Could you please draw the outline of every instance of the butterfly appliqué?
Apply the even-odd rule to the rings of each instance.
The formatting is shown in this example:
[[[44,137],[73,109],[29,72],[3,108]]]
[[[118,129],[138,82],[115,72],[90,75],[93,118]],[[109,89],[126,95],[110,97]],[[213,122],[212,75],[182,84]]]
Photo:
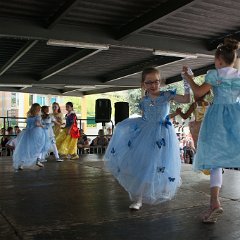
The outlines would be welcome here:
[[[157,167],[157,172],[160,173],[164,173],[165,169],[165,167]]]
[[[115,149],[113,147],[111,150],[112,155],[113,154],[115,153]]]
[[[161,147],[166,145],[165,140],[163,137],[161,140],[156,141],[156,143],[159,149],[161,149]]]
[[[175,178],[172,178],[170,177],[168,178],[170,182],[174,182],[175,180]]]

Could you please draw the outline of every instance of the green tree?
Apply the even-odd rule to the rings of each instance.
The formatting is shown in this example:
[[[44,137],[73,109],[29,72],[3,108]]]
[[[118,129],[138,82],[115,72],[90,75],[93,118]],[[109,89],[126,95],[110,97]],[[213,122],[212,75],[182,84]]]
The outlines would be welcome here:
[[[64,97],[64,101],[65,103],[70,102],[72,102],[74,107],[75,112],[78,114],[82,113],[81,112],[81,99],[80,97],[76,97],[66,96]]]
[[[139,88],[140,89],[127,90],[127,94],[128,98],[127,97],[127,102],[129,102],[129,111],[130,115],[135,114],[140,114],[141,112],[139,108],[139,103],[142,97],[141,94],[141,89]]]

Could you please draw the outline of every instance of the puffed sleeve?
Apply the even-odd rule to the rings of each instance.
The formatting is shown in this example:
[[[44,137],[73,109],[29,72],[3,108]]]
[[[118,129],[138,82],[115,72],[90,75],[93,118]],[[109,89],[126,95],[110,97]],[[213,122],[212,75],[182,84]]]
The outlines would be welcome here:
[[[176,94],[176,89],[172,90],[171,90],[164,92],[164,96],[168,102],[169,101],[172,99],[173,99],[173,98]]]
[[[51,122],[55,122],[56,120],[56,118],[52,115],[50,115],[51,121]]]
[[[205,78],[205,82],[213,86],[217,85],[218,75],[217,70],[209,70],[206,75]]]

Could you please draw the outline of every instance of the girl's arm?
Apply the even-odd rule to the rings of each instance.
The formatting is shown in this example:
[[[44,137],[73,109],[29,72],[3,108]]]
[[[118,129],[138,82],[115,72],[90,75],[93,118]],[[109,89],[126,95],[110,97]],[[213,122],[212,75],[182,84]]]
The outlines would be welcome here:
[[[38,127],[42,127],[43,129],[43,126],[40,121],[41,120],[37,120],[35,123],[36,126]]]
[[[70,126],[65,128],[67,128],[67,134],[70,135],[71,129],[73,125],[73,124]]]
[[[55,119],[55,120],[52,121],[53,123],[59,126],[62,125],[62,124]]]
[[[189,103],[190,101],[190,94],[180,95],[176,94],[173,98],[172,100],[173,100],[179,103]]]
[[[179,108],[176,110],[177,114],[178,114],[184,119],[185,119],[189,118],[192,113],[195,109],[196,107],[196,103],[192,103],[190,107],[186,113],[183,113],[181,108]]]
[[[178,115],[178,113],[176,111],[168,115],[170,119],[171,119]]]
[[[188,74],[187,69],[188,71],[188,67],[184,66],[183,65],[183,70],[185,79],[187,80],[193,92],[196,97],[201,97],[207,93],[211,89],[211,85],[207,83],[204,83],[200,86],[195,83],[192,76]]]

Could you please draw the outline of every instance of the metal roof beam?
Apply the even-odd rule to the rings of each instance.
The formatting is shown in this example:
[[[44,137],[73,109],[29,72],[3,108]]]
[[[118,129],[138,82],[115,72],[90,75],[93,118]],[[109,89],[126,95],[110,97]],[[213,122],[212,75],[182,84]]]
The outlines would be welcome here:
[[[25,45],[14,54],[15,55],[11,57],[3,66],[0,70],[0,76],[2,75],[12,66],[23,56],[39,41],[37,40],[29,40]]]
[[[194,76],[199,76],[207,73],[208,70],[216,68],[215,67],[215,65],[213,64],[209,65],[208,65],[204,67],[196,69],[191,69],[193,70]],[[182,79],[181,75],[177,75],[166,79],[166,84],[170,84],[176,82],[183,80]]]
[[[37,80],[36,76],[32,76],[24,74],[5,74],[1,76],[0,77],[0,84],[4,84],[8,85],[12,84],[19,85],[36,85],[40,86],[40,85],[44,86],[51,85],[93,85],[102,84],[102,83],[99,79],[91,77],[79,76],[67,76],[67,78],[66,79],[66,75],[55,75],[43,81],[37,81]]]
[[[33,39],[46,40],[53,39],[69,41],[76,41],[90,43],[106,44],[116,46],[129,48],[133,47],[136,49],[155,49],[180,52],[185,48],[190,53],[194,53],[209,54],[206,48],[206,43],[202,40],[191,39],[182,37],[176,37],[164,35],[154,36],[136,34],[129,37],[121,41],[114,39],[112,35],[107,29],[98,27],[88,26],[72,26],[68,25],[58,24],[52,29],[47,29],[42,27],[38,24],[34,22],[28,22],[16,20],[8,18],[1,18],[0,25],[0,37],[9,37],[16,38],[16,36],[21,39]]]
[[[58,10],[53,16],[49,18],[46,28],[50,29],[54,27],[56,24],[60,22],[62,18],[68,14],[76,5],[78,2],[78,0],[67,0]]]
[[[126,25],[122,27],[118,31],[116,39],[120,40],[127,37],[133,33],[137,33],[143,29],[151,25],[167,16],[171,13],[195,1],[193,0],[185,0],[179,1],[171,0],[165,2],[161,4],[157,7],[138,18]]]
[[[160,56],[156,56],[154,57],[153,57],[147,61],[140,62],[133,65],[128,68],[123,69],[107,77],[103,78],[102,82],[104,83],[109,82],[120,80],[120,79],[140,73],[146,67],[151,66],[158,67],[166,64],[173,63],[182,59],[183,58],[177,57],[172,57]]]
[[[40,80],[44,80],[66,69],[88,58],[96,54],[102,50],[100,50],[83,49],[81,50],[64,60],[46,70],[42,73],[40,78],[38,79]]]

